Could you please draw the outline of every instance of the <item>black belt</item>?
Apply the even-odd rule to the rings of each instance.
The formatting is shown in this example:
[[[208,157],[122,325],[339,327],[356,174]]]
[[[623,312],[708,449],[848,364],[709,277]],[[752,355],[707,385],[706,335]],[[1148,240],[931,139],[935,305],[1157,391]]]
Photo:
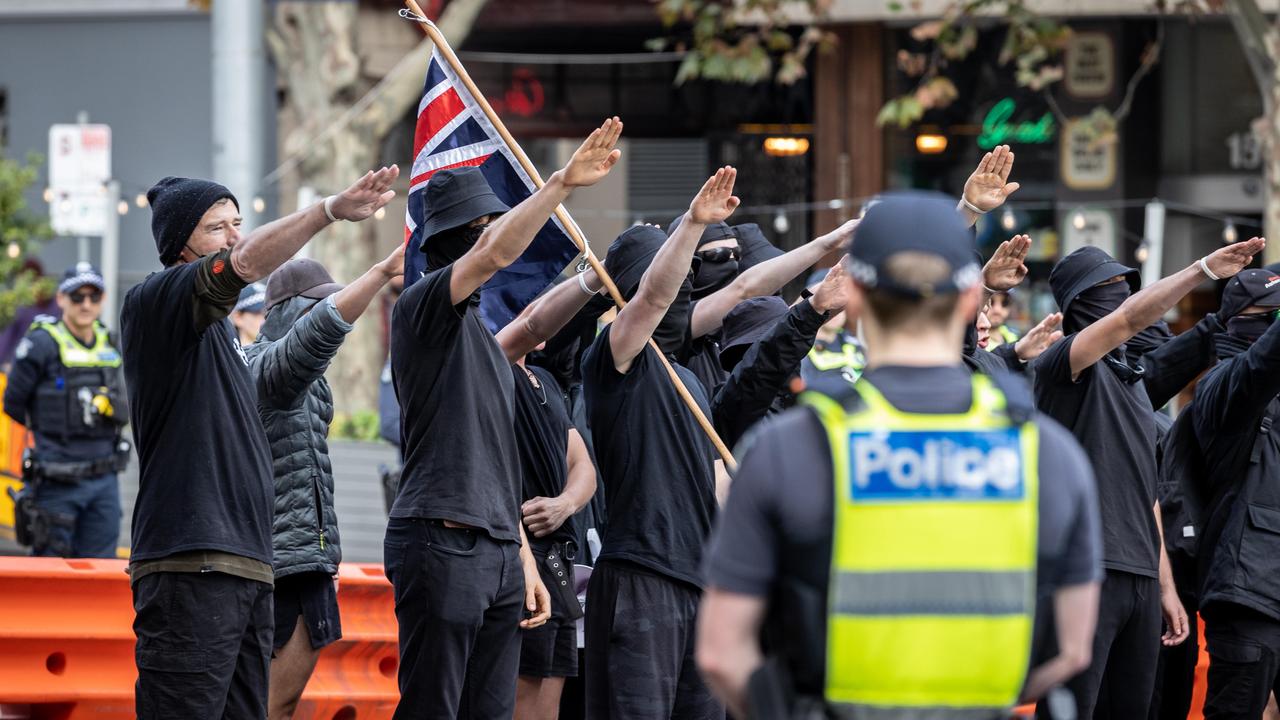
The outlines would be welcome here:
[[[76,481],[118,471],[118,459],[113,455],[95,460],[74,462],[34,461],[34,471],[39,477],[62,481]]]

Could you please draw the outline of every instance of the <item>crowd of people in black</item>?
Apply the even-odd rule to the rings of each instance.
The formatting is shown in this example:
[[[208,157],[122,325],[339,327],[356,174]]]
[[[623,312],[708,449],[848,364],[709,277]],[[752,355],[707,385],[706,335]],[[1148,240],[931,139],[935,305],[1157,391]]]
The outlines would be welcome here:
[[[341,554],[327,438],[334,402],[324,374],[347,334],[386,285],[402,286],[390,319],[388,369],[403,464],[390,504],[384,551],[399,628],[399,718],[557,718],[566,677],[583,677],[586,718],[996,718],[1037,699],[1039,717],[1186,718],[1194,667],[1197,611],[1212,655],[1206,718],[1259,718],[1280,677],[1280,444],[1270,430],[1280,409],[1280,273],[1248,268],[1266,243],[1259,238],[1229,245],[1143,289],[1136,271],[1092,246],[1065,255],[1048,278],[1059,309],[1019,338],[1002,329],[1009,293],[1026,279],[1031,237],[1015,235],[983,263],[969,228],[1018,189],[1008,146],[986,153],[956,202],[931,193],[889,193],[867,204],[863,216],[789,252],[772,247],[755,225],[734,225],[736,169],[719,167],[669,227],[639,224],[618,235],[602,261],[549,288],[495,334],[480,316],[484,283],[517,260],[572,190],[600,182],[617,163],[622,122],[609,118],[536,193],[509,208],[474,167],[437,171],[424,190],[424,274],[404,278],[404,245],[344,287],[314,260],[290,258],[329,223],[366,220],[391,199],[399,168],[372,170],[341,193],[242,236],[237,199],[218,183],[169,176],[148,192],[160,270],[125,295],[119,343],[98,320],[104,282],[90,266],[69,270],[56,295],[63,319],[39,318],[18,348],[4,399],[5,412],[34,429],[37,447],[24,527],[41,530],[37,554],[114,555],[122,429],[128,417],[141,468],[128,566],[136,613],[139,718],[291,718],[322,650],[342,636],[335,578]],[[1220,309],[1175,338],[1161,318],[1204,281],[1226,281]],[[824,259],[840,256],[791,304],[779,292]],[[1191,404],[1173,419],[1161,410],[1203,372]],[[576,595],[575,562],[592,566],[584,610]],[[711,428],[743,463],[714,451]]]

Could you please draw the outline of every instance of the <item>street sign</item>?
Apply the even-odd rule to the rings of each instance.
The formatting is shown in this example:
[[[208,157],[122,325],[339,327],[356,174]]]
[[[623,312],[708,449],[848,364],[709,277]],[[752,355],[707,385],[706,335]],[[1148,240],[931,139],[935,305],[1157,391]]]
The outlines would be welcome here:
[[[111,178],[111,134],[109,126],[101,124],[57,124],[50,127],[49,136],[49,184],[52,196],[50,200],[50,218],[54,231],[62,235],[85,236],[105,235],[109,212],[106,184]]]

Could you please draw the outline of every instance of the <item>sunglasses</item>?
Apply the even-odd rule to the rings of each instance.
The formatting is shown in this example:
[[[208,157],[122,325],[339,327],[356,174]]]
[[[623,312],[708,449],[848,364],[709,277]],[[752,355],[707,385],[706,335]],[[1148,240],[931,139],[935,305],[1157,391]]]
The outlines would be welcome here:
[[[90,292],[78,292],[67,295],[72,304],[79,305],[87,300],[92,304],[98,304],[102,298],[102,292],[98,291]]]
[[[696,253],[697,257],[706,262],[723,262],[731,260],[739,260],[741,256],[740,248],[734,247],[722,247]]]

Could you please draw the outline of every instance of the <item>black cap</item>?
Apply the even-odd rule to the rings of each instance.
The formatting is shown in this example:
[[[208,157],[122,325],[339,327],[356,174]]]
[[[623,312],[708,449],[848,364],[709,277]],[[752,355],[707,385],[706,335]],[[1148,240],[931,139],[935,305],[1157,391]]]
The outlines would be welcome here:
[[[750,298],[739,303],[725,315],[721,331],[722,341],[720,353],[720,362],[725,371],[730,371],[741,359],[749,347],[762,338],[787,314],[789,307],[783,299],[777,296],[770,295]]]
[[[955,200],[936,192],[906,191],[882,194],[862,219],[848,248],[847,269],[853,280],[863,287],[882,290],[905,297],[921,298],[944,294],[954,294],[974,286],[981,280],[981,266],[977,261],[973,235],[955,210]],[[940,283],[925,287],[909,287],[894,282],[886,273],[887,261],[896,254],[907,251],[935,255],[950,266],[948,277]]]
[[[91,286],[101,291],[105,291],[105,283],[102,274],[88,262],[81,261],[66,270],[58,287],[58,292],[68,294],[86,285]]]
[[[1070,305],[1079,294],[1101,282],[1117,276],[1123,276],[1128,283],[1132,292],[1137,292],[1141,286],[1141,278],[1138,270],[1121,264],[1104,251],[1094,246],[1085,246],[1074,251],[1057,262],[1050,273],[1049,280],[1052,293],[1059,308],[1063,313],[1067,312]]]
[[[325,268],[317,261],[307,258],[297,258],[282,265],[268,277],[265,299],[265,309],[267,310],[288,299],[299,296],[314,299],[322,299],[342,289],[342,285],[335,282]]]
[[[161,263],[167,267],[176,261],[205,212],[219,200],[227,198],[239,208],[238,202],[229,189],[213,181],[169,176],[159,180],[147,193],[147,199],[152,211],[152,232]]]
[[[1280,307],[1280,273],[1265,269],[1247,269],[1234,276],[1226,285],[1223,292],[1222,303],[1224,307],[1235,307],[1242,310],[1251,306],[1258,306],[1270,308]]]
[[[481,171],[474,166],[437,171],[429,180],[423,194],[424,214],[422,237],[426,239],[444,231],[463,226],[485,215],[502,214],[511,209],[495,195]]]

